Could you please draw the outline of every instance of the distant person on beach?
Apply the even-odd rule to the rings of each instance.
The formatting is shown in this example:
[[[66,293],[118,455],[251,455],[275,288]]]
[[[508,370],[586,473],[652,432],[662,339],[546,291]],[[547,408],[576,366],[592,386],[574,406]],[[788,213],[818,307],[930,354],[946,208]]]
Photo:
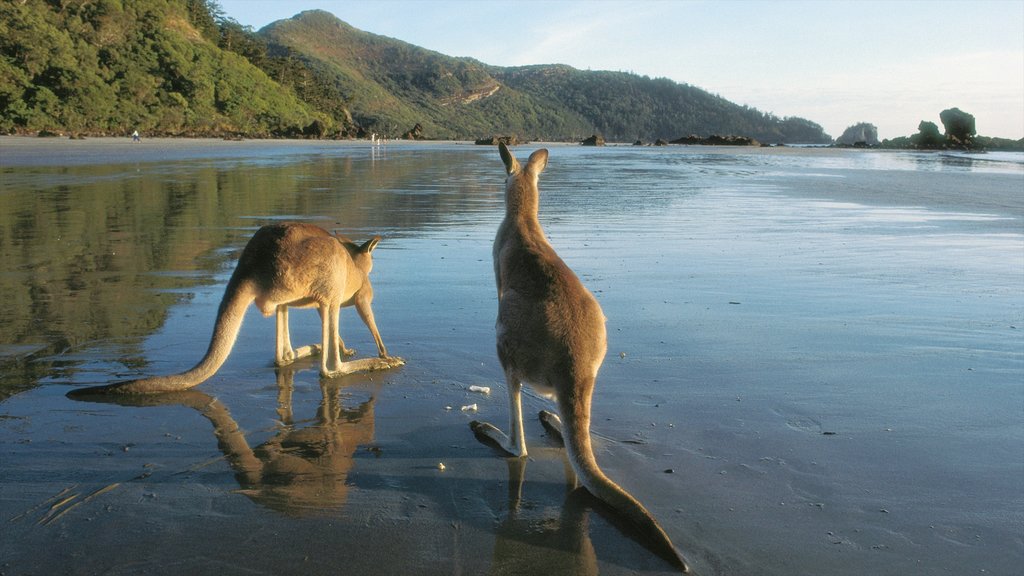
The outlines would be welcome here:
[[[135,142],[140,142],[141,140],[138,130],[134,130],[132,134],[132,141]]]

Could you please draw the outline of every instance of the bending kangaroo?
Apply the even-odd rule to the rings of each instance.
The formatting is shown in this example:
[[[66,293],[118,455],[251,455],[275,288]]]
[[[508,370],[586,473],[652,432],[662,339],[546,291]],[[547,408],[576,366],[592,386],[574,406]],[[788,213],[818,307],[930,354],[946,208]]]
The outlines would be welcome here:
[[[218,311],[213,333],[206,355],[192,369],[179,374],[154,377],[77,390],[73,394],[110,393],[150,393],[185,390],[203,382],[214,374],[227,358],[236,340],[246,310],[253,301],[266,317],[276,312],[276,343],[275,364],[281,366],[322,351],[320,371],[324,377],[335,377],[359,371],[385,369],[403,365],[403,359],[388,355],[376,326],[371,306],[373,291],[368,276],[372,268],[372,252],[380,239],[378,235],[360,246],[341,236],[334,236],[318,226],[302,223],[283,223],[261,227],[248,242],[228,283]],[[354,306],[372,334],[380,356],[343,363],[343,356],[355,353],[346,349],[339,333],[339,316],[341,307]],[[292,349],[288,327],[288,307],[317,307],[322,323],[322,344]]]
[[[591,398],[598,371],[606,353],[605,317],[597,301],[550,245],[538,220],[538,177],[546,166],[548,153],[544,148],[533,152],[523,168],[503,143],[498,147],[507,173],[505,187],[506,214],[492,246],[499,305],[496,330],[498,356],[506,376],[510,402],[510,437],[489,423],[472,422],[471,427],[480,440],[496,444],[512,456],[525,457],[527,453],[522,417],[521,394],[522,383],[527,382],[541,393],[554,398],[561,416],[545,411],[540,414],[542,421],[562,436],[572,468],[584,487],[629,520],[658,553],[684,572],[688,571],[687,565],[663,529],[643,505],[605,475],[596,462],[590,437]]]

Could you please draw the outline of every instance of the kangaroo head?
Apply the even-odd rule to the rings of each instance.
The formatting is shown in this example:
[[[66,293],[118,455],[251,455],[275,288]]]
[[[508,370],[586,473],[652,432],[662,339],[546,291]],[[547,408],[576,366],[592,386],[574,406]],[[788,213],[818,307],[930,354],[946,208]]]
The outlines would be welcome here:
[[[528,174],[535,180],[546,166],[548,158],[548,151],[545,149],[539,149],[532,153],[528,159],[525,170],[523,169],[514,155],[504,142],[499,142],[499,152],[503,161],[508,176],[514,176],[520,173]]]
[[[356,266],[365,271],[367,275],[371,272],[373,265],[371,253],[376,247],[382,237],[377,235],[368,240],[361,245],[356,243],[344,236],[336,233],[335,237],[348,252]]]
[[[504,143],[499,143],[499,151],[507,172],[506,185],[506,206],[507,214],[529,214],[536,215],[538,207],[538,189],[537,184],[539,176],[546,166],[549,152],[545,149],[538,149],[531,154],[526,163],[525,167],[521,166],[511,151]]]

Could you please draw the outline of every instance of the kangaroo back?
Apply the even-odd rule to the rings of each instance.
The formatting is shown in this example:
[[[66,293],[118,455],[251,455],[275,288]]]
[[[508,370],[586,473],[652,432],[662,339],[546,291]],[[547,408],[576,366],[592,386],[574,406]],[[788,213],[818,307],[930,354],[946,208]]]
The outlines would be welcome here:
[[[380,239],[378,235],[360,246],[342,237],[335,237],[321,227],[306,223],[280,223],[261,227],[246,244],[227,286],[217,314],[214,331],[206,354],[194,367],[184,373],[149,378],[78,390],[71,395],[114,393],[138,394],[184,390],[202,383],[219,369],[230,353],[236,340],[247,308],[254,302],[264,315],[277,314],[277,349],[275,361],[279,366],[322,351],[321,374],[334,377],[357,371],[387,369],[405,364],[401,358],[388,356],[374,321],[371,305],[373,294],[368,275],[372,267],[371,253]],[[339,308],[354,305],[377,343],[379,358],[342,362],[341,351],[343,344],[338,329]],[[322,344],[294,349],[291,344],[287,321],[289,307],[316,307],[321,312]]]

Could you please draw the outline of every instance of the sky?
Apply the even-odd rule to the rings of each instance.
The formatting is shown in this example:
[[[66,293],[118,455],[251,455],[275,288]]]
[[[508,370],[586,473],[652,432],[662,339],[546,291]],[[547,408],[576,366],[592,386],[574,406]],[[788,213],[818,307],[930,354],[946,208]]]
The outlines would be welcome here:
[[[882,139],[913,135],[923,119],[942,127],[939,113],[954,106],[975,116],[979,135],[1018,139],[1024,137],[1024,0],[904,1],[618,0],[217,0],[225,15],[254,30],[309,9],[325,10],[360,30],[394,38],[451,56],[470,57],[491,65],[567,64],[578,69],[624,71],[696,86],[733,102],[783,117],[796,116],[817,122],[834,138],[859,121],[875,124]]]

